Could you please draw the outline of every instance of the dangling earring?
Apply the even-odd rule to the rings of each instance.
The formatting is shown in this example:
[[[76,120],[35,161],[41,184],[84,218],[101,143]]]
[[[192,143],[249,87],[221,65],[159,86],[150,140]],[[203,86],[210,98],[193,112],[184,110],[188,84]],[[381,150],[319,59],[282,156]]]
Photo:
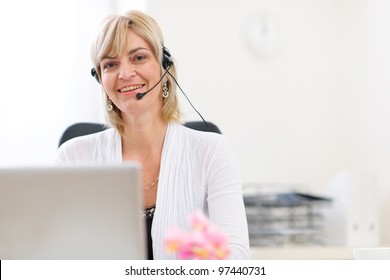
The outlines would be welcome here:
[[[163,91],[162,96],[165,98],[167,98],[169,95],[170,94],[168,90],[168,88],[166,82],[163,87]]]
[[[113,107],[111,99],[109,99],[107,106],[107,110],[110,111],[114,110],[113,109]]]

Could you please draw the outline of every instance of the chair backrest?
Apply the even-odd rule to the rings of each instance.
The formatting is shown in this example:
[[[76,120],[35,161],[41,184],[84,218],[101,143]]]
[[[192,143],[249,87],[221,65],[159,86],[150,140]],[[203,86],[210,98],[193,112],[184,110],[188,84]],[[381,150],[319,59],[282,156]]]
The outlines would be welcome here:
[[[65,142],[75,137],[96,133],[104,130],[108,128],[106,125],[99,123],[80,122],[82,123],[76,123],[69,126],[63,133],[61,137],[59,143],[59,147]],[[209,132],[213,132],[217,133],[222,134],[219,128],[214,124],[210,122],[206,123],[202,121],[191,121],[189,122],[185,122],[184,125],[185,126],[192,129]]]
[[[72,125],[69,126],[63,133],[61,137],[59,142],[59,146],[60,146],[65,142],[75,137],[91,134],[99,132],[104,130],[108,128],[109,127],[103,124],[97,123],[82,122],[80,123],[76,123]]]
[[[219,133],[217,134],[222,134],[222,133],[218,127],[214,124],[211,122],[195,121],[191,121],[189,122],[185,122],[184,125],[185,126],[189,128],[201,131],[212,132]]]

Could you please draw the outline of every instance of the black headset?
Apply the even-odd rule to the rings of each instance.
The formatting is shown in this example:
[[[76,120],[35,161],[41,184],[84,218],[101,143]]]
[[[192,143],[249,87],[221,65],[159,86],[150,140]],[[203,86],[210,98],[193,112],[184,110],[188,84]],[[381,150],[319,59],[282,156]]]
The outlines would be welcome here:
[[[168,70],[169,68],[173,63],[171,55],[168,49],[164,46],[162,48],[163,53],[162,64],[164,70]],[[99,77],[95,68],[92,68],[91,71],[91,75],[95,78],[98,83],[100,83]]]
[[[164,69],[164,70],[168,70],[168,69],[173,63],[171,55],[168,49],[164,46],[162,47],[163,53],[162,65]]]

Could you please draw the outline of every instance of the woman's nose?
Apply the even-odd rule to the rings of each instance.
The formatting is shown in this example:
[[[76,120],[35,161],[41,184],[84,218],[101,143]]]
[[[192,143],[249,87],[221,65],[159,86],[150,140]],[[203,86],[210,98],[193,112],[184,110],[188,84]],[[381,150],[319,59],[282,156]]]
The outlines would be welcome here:
[[[135,70],[133,66],[129,63],[122,63],[119,68],[119,72],[118,77],[120,79],[126,80],[135,75]]]

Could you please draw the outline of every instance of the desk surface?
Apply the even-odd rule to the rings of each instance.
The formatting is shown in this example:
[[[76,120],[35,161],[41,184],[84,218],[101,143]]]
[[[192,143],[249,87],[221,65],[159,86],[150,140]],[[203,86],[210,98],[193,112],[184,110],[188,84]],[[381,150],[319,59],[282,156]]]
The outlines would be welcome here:
[[[349,260],[353,259],[353,248],[346,247],[312,246],[287,246],[285,247],[251,247],[251,259],[272,260],[340,260],[344,259]]]

